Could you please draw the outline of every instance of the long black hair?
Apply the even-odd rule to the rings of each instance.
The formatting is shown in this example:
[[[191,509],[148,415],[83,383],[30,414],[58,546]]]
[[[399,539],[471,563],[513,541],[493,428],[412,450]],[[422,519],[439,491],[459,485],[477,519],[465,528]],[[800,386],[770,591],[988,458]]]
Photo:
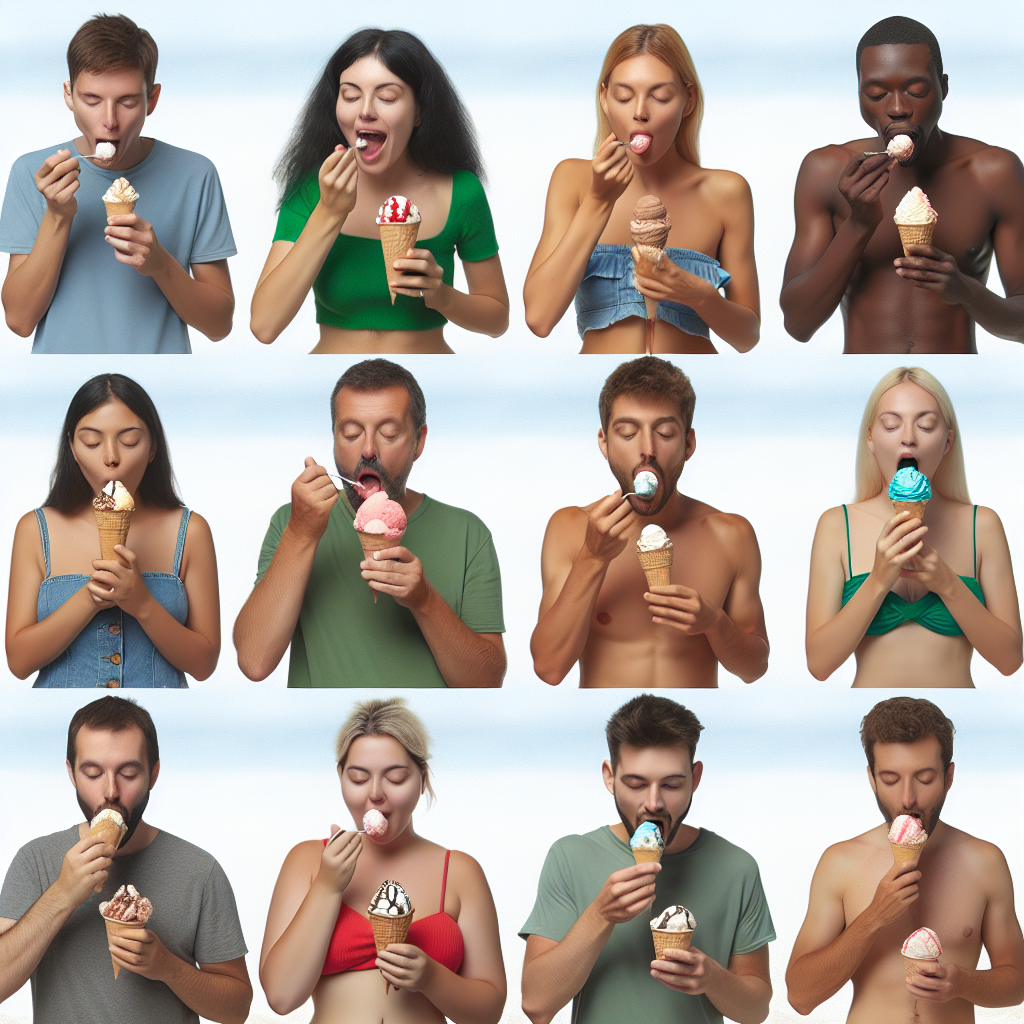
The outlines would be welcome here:
[[[274,176],[281,189],[279,204],[310,174],[315,174],[323,162],[338,145],[348,146],[337,121],[336,110],[341,73],[363,57],[375,56],[393,73],[412,88],[419,106],[420,124],[414,128],[408,146],[410,160],[422,170],[446,174],[462,168],[482,179],[484,175],[474,127],[467,111],[444,69],[420,39],[406,31],[370,28],[358,31],[343,42],[327,62],[300,114],[287,145],[274,169]]]
[[[147,466],[136,495],[146,503],[159,508],[173,509],[184,505],[177,492],[164,432],[158,413],[148,393],[135,381],[121,374],[102,374],[94,377],[81,386],[72,399],[67,411],[58,447],[56,462],[50,478],[50,490],[43,504],[65,514],[77,512],[95,497],[72,453],[71,442],[78,424],[82,418],[113,399],[117,399],[144,422],[156,449],[153,461]]]

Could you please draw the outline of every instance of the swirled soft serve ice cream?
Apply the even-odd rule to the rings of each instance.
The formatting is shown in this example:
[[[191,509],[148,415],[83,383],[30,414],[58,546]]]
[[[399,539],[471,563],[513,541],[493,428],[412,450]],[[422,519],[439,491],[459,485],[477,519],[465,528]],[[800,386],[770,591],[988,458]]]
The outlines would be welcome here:
[[[896,514],[907,510],[916,518],[921,518],[931,497],[931,487],[928,478],[913,466],[905,466],[897,470],[889,486],[888,495],[893,504]]]
[[[125,177],[120,177],[111,184],[102,198],[108,216],[123,215],[131,214],[140,196]]]
[[[915,185],[901,200],[895,211],[894,220],[898,228],[905,256],[909,256],[908,245],[931,245],[935,227],[938,217],[937,213],[931,205],[927,195]]]
[[[673,548],[671,540],[663,529],[655,524],[649,524],[643,528],[637,543],[637,554],[646,577],[649,587],[669,585],[673,558]]]

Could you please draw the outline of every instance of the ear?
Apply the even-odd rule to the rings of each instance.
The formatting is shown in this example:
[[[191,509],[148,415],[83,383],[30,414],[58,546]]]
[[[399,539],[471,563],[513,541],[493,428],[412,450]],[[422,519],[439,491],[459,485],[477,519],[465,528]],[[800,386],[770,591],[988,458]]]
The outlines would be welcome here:
[[[872,434],[870,427],[867,432],[866,441],[868,447],[870,452],[874,455],[874,448]]]
[[[152,115],[156,107],[161,94],[161,85],[155,83],[149,91],[147,99],[147,116]]]
[[[693,781],[692,790],[696,791],[701,781],[703,772],[703,766],[702,762],[698,761],[692,765],[692,779]]]
[[[68,774],[70,780],[73,786],[77,789],[73,765],[72,765],[70,761],[66,760],[66,767]]]
[[[950,452],[954,442],[955,437],[955,433],[953,430],[949,430],[947,434],[946,444],[943,451],[943,457]]]
[[[695,86],[691,83],[685,83],[684,86],[688,94],[688,98],[683,110],[682,117],[684,119],[694,112],[697,102],[697,94]]]
[[[694,453],[696,448],[696,442],[695,433],[692,427],[687,432],[685,443],[685,450],[684,461],[688,461]]]
[[[948,95],[948,74],[943,73],[940,78],[942,99],[945,100]]]
[[[148,464],[152,463],[155,458],[157,447],[154,439],[151,442],[149,457],[148,460]]]
[[[160,763],[158,760],[152,769],[151,774],[149,787],[150,791],[155,786],[160,770]]]
[[[872,791],[877,798],[877,787],[873,772],[870,765],[866,767],[868,775],[869,781]]]
[[[420,431],[415,450],[414,461],[418,460],[424,449],[427,432],[427,426],[425,423]]]
[[[70,81],[65,81],[63,84],[63,94],[65,103],[68,109],[73,111],[73,104],[72,87]]]
[[[598,440],[599,448],[606,461],[608,460],[608,441],[606,436],[604,430],[599,428],[598,433]]]
[[[608,113],[607,92],[607,87],[605,83],[599,83],[599,93],[598,100],[601,109],[606,118]]]
[[[614,793],[614,773],[609,760],[605,760],[602,765],[602,774],[605,786],[610,793]]]
[[[945,779],[945,790],[948,792],[953,782],[955,765],[952,761],[946,770]]]

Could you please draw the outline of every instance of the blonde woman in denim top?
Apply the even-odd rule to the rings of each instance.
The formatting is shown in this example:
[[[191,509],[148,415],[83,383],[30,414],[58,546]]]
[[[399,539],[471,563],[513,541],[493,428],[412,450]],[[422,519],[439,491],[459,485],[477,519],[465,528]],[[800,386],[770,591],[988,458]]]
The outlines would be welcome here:
[[[207,522],[184,507],[177,495],[161,422],[149,395],[134,381],[119,374],[103,374],[88,381],[76,392],[66,415],[49,494],[42,507],[22,517],[17,526],[12,556],[6,639],[9,669],[21,679],[38,670],[34,687],[186,687],[185,671],[199,680],[209,677],[216,664],[220,649],[219,592],[213,542]],[[136,502],[126,543],[115,548],[117,559],[101,560],[92,500],[110,480],[120,480]]]
[[[605,58],[598,89],[598,130],[595,160],[565,159],[552,174],[542,235],[524,287],[527,325],[538,336],[547,337],[574,300],[583,353],[640,353],[645,351],[645,296],[659,300],[652,343],[653,353],[715,353],[710,331],[742,353],[754,347],[760,336],[759,294],[753,247],[753,207],[749,185],[738,173],[700,167],[698,141],[704,98],[690,55],[678,34],[668,25],[639,25],[626,30],[614,41]],[[655,194],[667,210],[672,224],[665,255],[656,273],[635,278],[630,222],[638,198]]]

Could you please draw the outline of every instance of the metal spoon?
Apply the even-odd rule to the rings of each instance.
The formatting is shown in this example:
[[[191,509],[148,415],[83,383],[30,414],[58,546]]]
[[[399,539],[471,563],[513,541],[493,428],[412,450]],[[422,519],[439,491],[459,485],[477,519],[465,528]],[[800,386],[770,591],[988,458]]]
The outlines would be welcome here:
[[[75,152],[74,157],[78,159],[98,159],[106,162],[113,159],[116,155],[116,147],[114,152],[107,155],[102,155],[98,150],[95,154],[82,155]]]

